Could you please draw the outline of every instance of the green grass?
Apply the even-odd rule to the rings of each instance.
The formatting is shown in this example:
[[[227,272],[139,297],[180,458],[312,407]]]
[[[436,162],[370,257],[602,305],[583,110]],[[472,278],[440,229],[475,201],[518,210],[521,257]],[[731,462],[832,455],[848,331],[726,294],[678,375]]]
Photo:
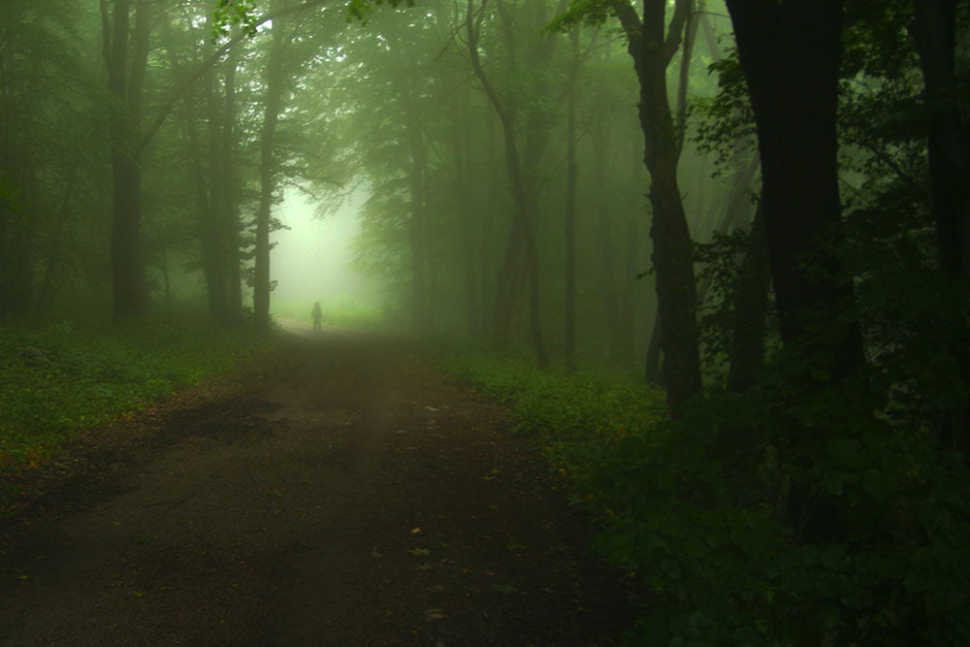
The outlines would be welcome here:
[[[588,500],[594,497],[591,468],[605,455],[612,452],[630,438],[648,438],[659,422],[667,419],[667,408],[663,391],[625,377],[601,372],[585,371],[569,374],[559,371],[542,372],[524,360],[501,358],[486,354],[453,354],[443,361],[446,368],[492,398],[509,406],[516,416],[516,431],[535,437],[553,470],[570,479],[583,498]]]
[[[175,323],[155,322],[134,327],[97,328],[65,322],[38,328],[7,325],[0,329],[0,468],[37,468],[77,432],[106,422],[125,412],[137,410],[184,387],[199,383],[204,378],[226,371],[251,353],[260,341],[246,329],[228,331],[197,321],[182,320]]]

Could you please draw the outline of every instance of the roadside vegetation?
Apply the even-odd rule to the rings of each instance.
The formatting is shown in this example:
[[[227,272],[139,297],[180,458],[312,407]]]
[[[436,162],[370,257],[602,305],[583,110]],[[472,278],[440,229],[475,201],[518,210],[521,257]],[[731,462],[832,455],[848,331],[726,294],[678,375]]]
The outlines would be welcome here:
[[[516,416],[516,430],[532,437],[572,493],[572,501],[589,513],[598,531],[596,546],[603,556],[643,586],[639,625],[627,635],[627,644],[756,645],[834,644],[854,645],[956,645],[970,642],[970,602],[965,585],[970,562],[964,548],[970,541],[970,507],[966,499],[967,468],[956,456],[941,457],[930,436],[915,432],[899,415],[861,418],[842,390],[832,389],[814,398],[794,397],[782,387],[787,360],[780,358],[761,388],[737,395],[715,386],[695,401],[677,421],[668,417],[664,391],[613,375],[540,371],[530,363],[484,355],[453,353],[443,364],[486,395],[510,406]],[[844,431],[835,439],[823,441],[812,462],[784,436],[787,429],[824,424]],[[819,484],[806,493],[798,485],[809,479]],[[808,497],[816,514],[809,513],[808,502],[791,503],[798,496]]]
[[[261,342],[246,325],[228,329],[205,318],[183,315],[164,320],[154,320],[126,326],[100,327],[90,323],[58,322],[37,327],[25,324],[0,326],[0,409],[5,413],[0,420],[0,470],[38,469],[78,432],[141,409],[150,403],[227,370],[250,356]]]

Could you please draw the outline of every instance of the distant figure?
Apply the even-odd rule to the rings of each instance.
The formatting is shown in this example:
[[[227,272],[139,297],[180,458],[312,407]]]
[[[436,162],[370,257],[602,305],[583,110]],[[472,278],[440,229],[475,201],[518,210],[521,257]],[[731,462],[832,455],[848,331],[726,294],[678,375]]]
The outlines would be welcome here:
[[[311,315],[313,323],[313,330],[317,331],[321,330],[322,316],[322,312],[321,307],[319,301],[314,304]]]

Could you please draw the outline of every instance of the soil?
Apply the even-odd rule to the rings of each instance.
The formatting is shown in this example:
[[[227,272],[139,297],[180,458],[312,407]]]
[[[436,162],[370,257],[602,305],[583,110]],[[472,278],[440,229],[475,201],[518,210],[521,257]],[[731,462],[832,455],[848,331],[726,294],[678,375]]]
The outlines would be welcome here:
[[[362,646],[377,645],[480,646],[612,645],[630,620],[623,580],[589,553],[590,521],[566,502],[566,495],[527,441],[512,434],[509,413],[443,373],[405,341],[377,335],[326,330],[319,334],[290,335],[275,352],[253,360],[244,371],[184,392],[164,404],[83,436],[56,469],[26,489],[35,493],[0,524],[0,645],[247,646]]]

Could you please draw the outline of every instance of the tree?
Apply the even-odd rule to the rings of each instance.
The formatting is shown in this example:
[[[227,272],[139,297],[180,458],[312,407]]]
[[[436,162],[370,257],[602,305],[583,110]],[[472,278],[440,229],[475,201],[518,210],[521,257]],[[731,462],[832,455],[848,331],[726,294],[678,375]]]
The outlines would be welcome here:
[[[103,53],[108,75],[108,86],[116,102],[111,122],[111,160],[113,175],[113,200],[111,246],[114,296],[114,318],[118,320],[144,313],[147,307],[147,293],[144,281],[144,269],[141,256],[141,174],[138,161],[144,148],[138,140],[142,114],[143,91],[149,47],[151,3],[141,0],[134,2],[135,26],[132,34],[131,21],[132,0],[114,0],[113,12],[108,9],[108,0],[101,0]]]
[[[278,170],[278,163],[274,156],[276,131],[283,104],[285,77],[284,59],[287,37],[284,31],[284,20],[280,17],[273,23],[269,56],[265,70],[265,88],[262,129],[260,137],[260,159],[259,163],[260,195],[255,224],[254,287],[254,316],[257,329],[268,330],[270,321],[269,312],[271,284],[270,275],[270,242],[271,208],[276,187],[276,174]],[[274,0],[271,12],[279,12],[283,0]]]
[[[927,144],[930,176],[931,207],[935,220],[940,265],[949,280],[964,287],[970,277],[970,186],[966,180],[970,175],[970,125],[960,110],[960,84],[955,67],[957,13],[955,0],[915,0],[915,17],[911,29],[920,61],[929,116]],[[942,446],[957,449],[970,457],[970,354],[966,347],[968,335],[966,321],[954,321],[951,325],[960,332],[950,349],[959,366],[964,395],[959,402],[955,402],[937,425]]]
[[[502,127],[507,171],[516,211],[498,280],[496,303],[495,339],[501,348],[508,340],[512,314],[522,280],[528,281],[531,338],[539,365],[545,367],[548,362],[540,319],[540,294],[538,244],[536,238],[538,207],[537,166],[545,144],[546,136],[541,107],[533,105],[524,110],[527,147],[523,154],[519,151],[523,128],[519,122],[519,107],[507,105],[484,69],[479,50],[487,0],[483,0],[476,13],[473,0],[468,0],[465,18],[465,33],[472,67],[500,121]],[[535,32],[525,48],[528,55],[527,65],[534,66],[550,57],[556,41],[539,34],[539,28],[544,22],[544,6],[537,3],[525,9],[533,11],[532,19],[539,18],[534,25]],[[501,26],[509,45],[511,65],[515,65],[516,38],[509,6],[500,3],[498,10]],[[536,85],[543,85],[542,74],[534,76]]]
[[[569,12],[559,18],[555,24],[565,27],[582,20],[600,22],[610,15],[615,16],[622,26],[640,86],[638,113],[644,137],[644,163],[650,175],[649,197],[653,208],[651,232],[654,253],[653,262],[657,286],[659,338],[665,359],[663,370],[668,402],[674,416],[678,415],[684,403],[700,391],[701,383],[696,312],[696,291],[692,255],[692,244],[677,178],[677,166],[681,141],[669,105],[666,74],[667,68],[681,44],[692,4],[689,0],[677,0],[669,25],[666,20],[667,0],[644,0],[642,18],[628,0],[586,0],[573,3]]]
[[[787,348],[801,353],[808,363],[804,376],[810,383],[825,384],[849,376],[863,362],[861,334],[851,311],[853,303],[852,283],[838,256],[838,247],[843,239],[837,168],[836,113],[841,46],[842,2],[838,0],[799,0],[781,3],[727,0],[757,127],[763,183],[761,203],[772,278],[780,320],[781,336]]]

